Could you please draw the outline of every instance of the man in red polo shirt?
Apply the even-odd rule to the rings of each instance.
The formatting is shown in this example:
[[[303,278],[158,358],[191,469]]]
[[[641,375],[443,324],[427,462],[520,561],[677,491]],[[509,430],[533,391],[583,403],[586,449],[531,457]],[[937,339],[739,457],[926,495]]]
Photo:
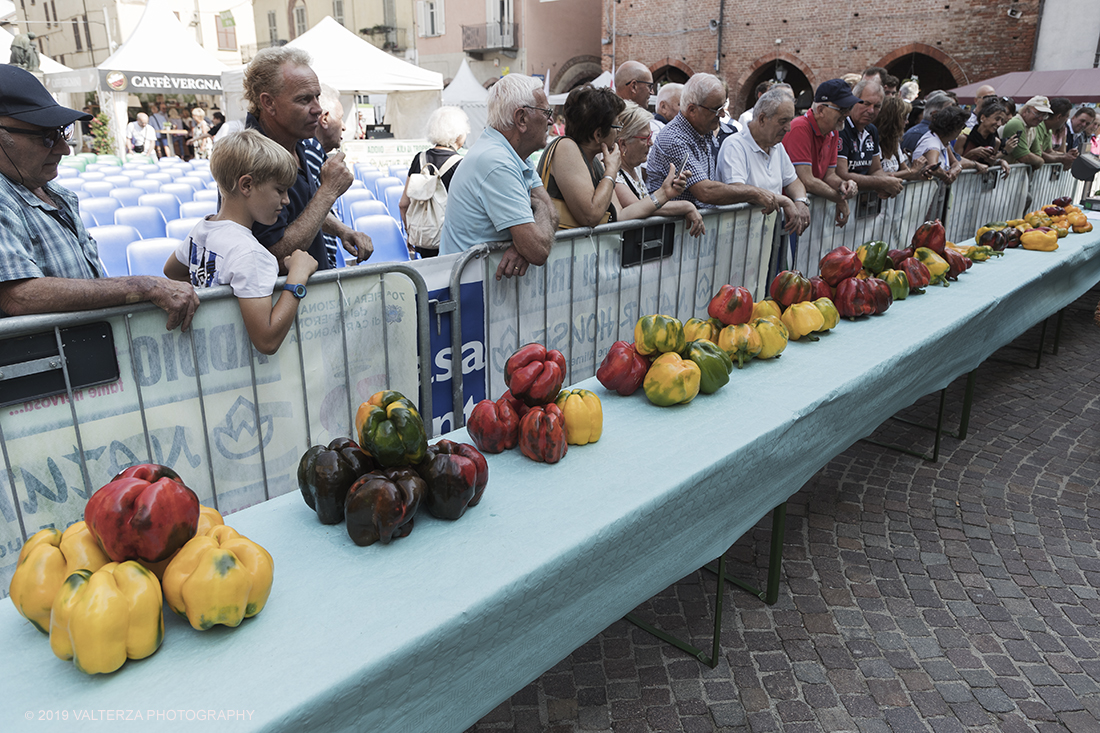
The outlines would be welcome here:
[[[849,215],[848,199],[857,193],[857,185],[854,181],[841,179],[836,172],[839,138],[839,134],[852,107],[861,101],[841,78],[823,82],[816,91],[812,108],[804,115],[792,121],[790,130],[783,139],[783,146],[795,167],[795,171],[807,192],[836,202],[836,226],[843,227],[847,222]]]

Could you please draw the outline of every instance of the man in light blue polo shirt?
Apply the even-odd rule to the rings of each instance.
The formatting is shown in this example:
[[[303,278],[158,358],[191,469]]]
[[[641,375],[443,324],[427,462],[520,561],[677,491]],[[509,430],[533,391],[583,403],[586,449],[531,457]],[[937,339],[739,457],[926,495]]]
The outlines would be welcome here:
[[[750,123],[724,141],[719,153],[717,170],[719,181],[734,190],[741,190],[743,199],[771,208],[781,208],[784,213],[784,227],[787,232],[800,234],[809,223],[809,211],[806,190],[782,144],[783,138],[789,130],[795,116],[794,101],[788,88],[778,88],[766,92],[757,100]]]
[[[557,213],[539,178],[526,159],[544,145],[552,111],[538,80],[525,75],[509,74],[501,79],[491,88],[488,101],[488,126],[455,171],[450,185],[440,247],[440,255],[459,253],[481,243],[510,240],[514,243],[505,251],[495,278],[524,276],[530,264],[539,265],[546,263],[558,224]]]

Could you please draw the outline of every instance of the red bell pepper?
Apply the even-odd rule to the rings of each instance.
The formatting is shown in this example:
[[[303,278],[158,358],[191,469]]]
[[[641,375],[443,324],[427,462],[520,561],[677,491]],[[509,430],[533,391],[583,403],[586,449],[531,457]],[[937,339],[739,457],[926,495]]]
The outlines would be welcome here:
[[[873,295],[866,284],[865,280],[854,278],[849,278],[842,281],[837,285],[834,303],[839,314],[843,317],[853,319],[865,315],[872,315],[875,311]]]
[[[567,365],[561,352],[557,350],[547,350],[542,344],[532,343],[522,347],[507,360],[504,371],[505,382],[512,394],[530,407],[551,403],[556,398],[564,381]]]
[[[917,230],[913,236],[911,243],[913,250],[923,247],[930,249],[942,256],[946,245],[946,235],[945,230],[941,222],[938,220],[924,222]]]
[[[519,418],[508,400],[503,397],[495,402],[488,400],[482,400],[474,408],[466,424],[468,434],[481,451],[495,454],[516,447],[518,440]]]
[[[166,559],[196,534],[200,510],[198,497],[171,468],[154,464],[142,464],[125,469],[91,496],[85,508],[84,518],[90,531],[111,560],[117,562],[132,560],[154,563]]]
[[[924,287],[929,285],[931,278],[931,274],[926,266],[914,257],[910,257],[902,261],[897,268],[905,274],[909,282],[911,293],[922,293]]]
[[[864,281],[864,286],[868,291],[871,297],[871,302],[874,308],[872,315],[880,315],[886,312],[893,301],[893,295],[888,283],[880,278],[869,278]]]
[[[770,287],[770,296],[784,308],[789,307],[793,303],[806,301],[811,299],[812,289],[810,282],[800,272],[787,270],[779,273],[773,280]],[[855,261],[859,262],[857,256]]]
[[[413,530],[413,518],[426,490],[425,481],[410,467],[389,467],[367,473],[354,483],[348,492],[345,505],[346,530],[356,545],[366,546],[379,542],[386,544],[395,539],[407,536]]]
[[[815,300],[819,298],[832,298],[834,293],[832,286],[820,276],[814,276],[809,279],[811,286],[811,299]]]
[[[820,277],[833,288],[841,281],[850,277],[854,277],[862,268],[862,262],[854,251],[844,246],[840,246],[825,254],[819,262]]]
[[[457,520],[464,514],[467,508],[475,506],[480,502],[488,481],[488,466],[485,458],[474,446],[443,439],[428,448],[428,454],[425,462],[417,466],[416,470],[424,480],[427,490],[424,497],[424,504],[432,515],[444,519]]]
[[[530,459],[538,462],[557,463],[566,453],[568,449],[564,417],[556,405],[550,404],[543,407],[535,407],[520,421],[519,444],[521,452]]]
[[[947,261],[949,265],[948,279],[955,281],[957,277],[968,269],[968,263],[972,263],[969,259],[960,253],[950,248],[946,248],[943,256]]]
[[[507,402],[511,406],[517,417],[517,422],[529,411],[530,407],[520,400],[515,397],[510,390],[506,390],[499,399]]]
[[[633,344],[625,341],[617,341],[612,345],[596,373],[597,380],[606,388],[624,396],[632,395],[643,383],[650,365],[648,359],[637,352]]]
[[[746,323],[752,318],[753,306],[753,297],[747,288],[725,284],[721,286],[719,292],[713,297],[708,306],[708,314],[725,325],[734,325]]]
[[[906,259],[913,256],[914,249],[911,246],[910,248],[900,249],[892,249],[887,251],[887,256],[892,263],[892,269],[898,269],[899,264]]]

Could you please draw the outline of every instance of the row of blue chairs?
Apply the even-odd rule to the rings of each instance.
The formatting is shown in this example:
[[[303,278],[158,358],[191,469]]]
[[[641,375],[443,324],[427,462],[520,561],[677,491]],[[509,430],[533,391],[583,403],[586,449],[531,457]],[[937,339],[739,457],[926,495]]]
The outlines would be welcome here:
[[[106,225],[89,228],[89,232],[96,242],[99,250],[100,257],[108,276],[135,275],[163,275],[163,267],[168,255],[180,245],[183,239],[171,237],[142,238],[135,228],[125,225]]]

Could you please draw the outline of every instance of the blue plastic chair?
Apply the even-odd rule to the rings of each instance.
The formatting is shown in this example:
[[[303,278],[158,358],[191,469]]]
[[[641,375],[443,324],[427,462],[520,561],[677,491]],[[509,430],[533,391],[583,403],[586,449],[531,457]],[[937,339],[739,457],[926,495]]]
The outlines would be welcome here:
[[[146,175],[146,180],[153,180],[163,185],[164,184],[173,183],[173,177],[170,173],[162,172],[150,173]]]
[[[364,183],[359,178],[354,178],[348,190],[361,189],[365,189],[366,187]]]
[[[131,180],[129,177],[122,175],[108,175],[103,180],[117,187],[131,187]]]
[[[66,177],[59,176],[54,182],[64,187],[71,191],[82,190],[85,184],[85,181],[79,177],[65,176]]]
[[[174,182],[181,184],[186,184],[191,186],[194,191],[202,190],[206,188],[206,181],[193,175],[188,174],[188,175],[176,178]]]
[[[124,207],[133,206],[138,206],[140,198],[147,194],[143,189],[131,186],[114,188],[109,194],[112,198],[118,199]]]
[[[166,183],[161,186],[160,192],[174,194],[181,203],[192,201],[195,191],[190,185],[183,183]]]
[[[156,164],[149,163],[145,164],[140,164],[135,168],[141,171],[146,174],[159,172],[160,168]]]
[[[385,176],[385,171],[362,169],[357,169],[356,173],[356,177],[363,182],[366,188],[373,194],[375,193],[374,188],[374,183],[377,179]]]
[[[147,193],[154,193],[159,192],[161,184],[154,180],[144,178],[142,179],[134,180],[131,185],[136,188],[140,188]]]
[[[120,172],[121,175],[131,180],[131,181],[145,178],[145,172],[136,167],[128,168],[124,167]],[[128,165],[137,165],[135,164],[125,164]]]
[[[195,192],[193,196],[193,201],[212,201],[217,202],[219,198],[219,193],[216,188],[212,189],[207,188]]]
[[[388,175],[391,176],[400,178],[403,173],[407,176],[409,165],[388,165]]]
[[[339,199],[339,207],[345,224],[351,225],[354,220],[350,212],[352,204],[358,201],[367,200],[374,200],[375,197],[371,191],[364,187],[347,190]]]
[[[217,211],[217,203],[214,201],[190,201],[181,203],[179,211],[180,218],[203,217],[210,214],[215,214]]]
[[[80,208],[79,214],[86,230],[98,225],[98,223],[94,215],[83,208]]]
[[[80,201],[80,212],[87,212],[92,215],[98,225],[113,225],[114,221],[114,212],[123,206],[117,199],[109,197],[90,197]]]
[[[154,206],[136,206],[122,207],[115,212],[115,223],[121,225],[128,225],[138,230],[143,239],[162,237],[166,236],[166,229],[165,218],[160,209]]]
[[[397,223],[388,215],[379,214],[359,217],[354,223],[354,230],[366,233],[371,237],[374,248],[374,252],[368,261],[373,264],[381,262],[403,262],[409,260],[409,252],[404,238]]]
[[[348,220],[353,223],[360,217],[380,214],[389,216],[389,212],[387,207],[384,202],[371,199],[364,199],[353,202],[345,210]]]
[[[202,220],[201,217],[192,217],[190,218],[181,218],[168,221],[166,227],[166,236],[182,240],[186,240],[192,229],[198,222]]]
[[[401,220],[401,216],[399,204],[404,188],[403,184],[387,187],[383,193],[383,199],[388,209],[388,213],[400,224]]]
[[[164,266],[170,254],[181,244],[181,240],[167,237],[160,237],[132,242],[126,249],[126,257],[130,275],[163,275]]]
[[[77,196],[78,200],[83,200],[91,197],[89,193],[83,189],[79,189],[72,192]]]
[[[126,249],[130,243],[141,239],[140,235],[132,226],[112,225],[98,226],[88,229],[89,233],[96,242],[101,259],[109,276],[123,276],[129,273],[126,255]]]
[[[88,192],[91,196],[98,197],[107,197],[115,187],[114,185],[102,180],[86,180],[83,189]]]
[[[200,169],[195,170],[190,174],[189,178],[197,178],[203,182],[204,186],[215,179],[208,169]]]
[[[379,200],[384,200],[384,191],[389,187],[395,185],[404,185],[400,179],[392,176],[384,176],[374,180],[373,186],[375,197]]]
[[[138,199],[138,205],[143,206],[152,206],[158,208],[161,212],[166,222],[180,217],[180,202],[178,198],[170,193],[157,192],[145,194]]]

